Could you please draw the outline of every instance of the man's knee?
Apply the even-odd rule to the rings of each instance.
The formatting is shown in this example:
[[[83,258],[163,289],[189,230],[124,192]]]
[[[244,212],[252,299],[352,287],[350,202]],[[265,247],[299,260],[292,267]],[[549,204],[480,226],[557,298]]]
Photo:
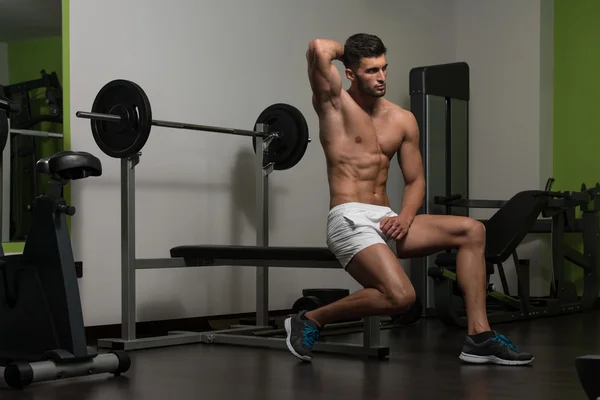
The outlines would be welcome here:
[[[465,231],[467,239],[468,244],[470,245],[485,246],[486,238],[486,230],[485,225],[481,222],[472,218],[468,218],[465,223]]]
[[[405,312],[412,307],[416,300],[416,294],[414,289],[412,285],[406,287],[391,287],[385,294],[386,298],[388,302],[388,309],[386,314],[391,316],[400,314]]]

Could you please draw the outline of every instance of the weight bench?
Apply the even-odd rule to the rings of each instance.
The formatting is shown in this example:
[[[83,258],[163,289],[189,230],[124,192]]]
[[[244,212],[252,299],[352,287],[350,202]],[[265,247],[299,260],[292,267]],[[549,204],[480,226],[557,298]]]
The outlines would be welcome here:
[[[183,259],[187,267],[214,266],[242,266],[265,267],[298,268],[342,268],[338,261],[328,248],[312,247],[276,247],[254,246],[203,246],[181,246],[171,249],[171,257]],[[240,326],[227,330],[203,333],[200,335],[202,343],[218,343],[286,349],[285,338],[261,337],[252,336],[254,332],[273,329],[266,324],[267,311],[266,306],[267,302],[257,302],[257,326]],[[317,342],[313,351],[376,357],[387,357],[389,353],[389,347],[380,345],[380,335],[379,318],[375,317],[364,318],[364,335],[363,344],[333,343]],[[261,287],[260,280],[256,291],[267,296],[266,287]],[[262,318],[264,324],[260,324]]]
[[[178,246],[170,250],[172,259],[136,259],[136,269],[146,269],[170,267],[246,266],[264,269],[268,267],[293,268],[343,268],[328,248],[312,247],[289,247],[206,245],[198,246]],[[226,330],[203,332],[173,331],[166,336],[136,339],[128,341],[116,339],[104,339],[99,341],[99,346],[115,349],[130,350],[154,347],[194,343],[219,344],[226,344],[279,349],[287,349],[285,338],[254,336],[255,333],[264,333],[275,328],[268,325],[268,289],[259,278],[257,288],[256,325],[238,325]],[[321,352],[381,358],[389,356],[389,347],[380,345],[380,317],[369,317],[364,319],[364,336],[362,344],[317,342],[313,348],[314,352]]]
[[[243,266],[263,266],[309,268],[342,268],[333,254],[328,248],[316,247],[276,247],[254,246],[223,246],[201,245],[199,246],[179,246],[171,249],[171,257],[176,258],[183,258],[187,266],[216,266],[220,265]]]
[[[272,164],[263,158],[263,152],[256,151],[255,171],[257,184],[256,193],[257,197],[256,246],[232,246],[226,245],[178,246],[170,250],[171,258],[136,259],[135,226],[135,169],[140,162],[140,154],[121,159],[121,176],[122,290],[122,338],[98,339],[98,348],[129,351],[150,348],[196,343],[225,344],[286,349],[285,337],[274,337],[275,329],[268,324],[268,268],[343,268],[327,248],[313,247],[273,247],[268,245],[268,176],[274,169]],[[162,336],[136,338],[136,271],[143,269],[206,267],[212,266],[247,266],[256,268],[256,326],[237,325],[225,330],[205,332],[192,332],[174,331]],[[380,317],[364,318],[364,336],[362,344],[317,342],[313,348],[315,352],[321,352],[382,358],[389,356],[389,347],[380,345]],[[256,137],[257,148],[265,148],[260,137]]]

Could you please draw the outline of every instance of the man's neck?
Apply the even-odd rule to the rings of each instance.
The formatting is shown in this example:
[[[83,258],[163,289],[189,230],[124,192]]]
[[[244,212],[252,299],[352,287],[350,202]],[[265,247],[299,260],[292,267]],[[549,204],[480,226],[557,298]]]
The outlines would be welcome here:
[[[347,91],[350,95],[359,106],[368,114],[372,116],[375,114],[378,109],[378,106],[381,104],[382,98],[374,98],[376,97],[362,95],[356,88],[352,87]]]

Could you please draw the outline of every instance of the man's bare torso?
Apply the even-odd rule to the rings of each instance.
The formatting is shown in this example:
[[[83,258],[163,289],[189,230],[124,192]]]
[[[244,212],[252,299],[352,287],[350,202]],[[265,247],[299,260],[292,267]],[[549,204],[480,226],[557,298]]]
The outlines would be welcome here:
[[[404,135],[403,123],[405,110],[382,98],[371,116],[360,107],[346,90],[342,90],[337,106],[314,103],[319,118],[320,132],[320,140],[326,155],[328,177],[330,188],[330,207],[347,202],[358,202],[389,206],[386,187],[390,162],[401,146]]]

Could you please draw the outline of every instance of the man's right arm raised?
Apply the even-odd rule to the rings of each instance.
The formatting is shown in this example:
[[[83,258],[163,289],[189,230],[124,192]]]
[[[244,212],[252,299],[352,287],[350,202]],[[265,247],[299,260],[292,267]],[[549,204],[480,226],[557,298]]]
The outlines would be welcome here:
[[[306,55],[308,66],[308,71],[309,79],[313,93],[318,104],[322,105],[329,102],[335,107],[338,108],[342,87],[342,78],[337,68],[332,62],[334,60],[341,60],[344,52],[344,46],[336,41],[325,39],[316,39],[310,42]]]

